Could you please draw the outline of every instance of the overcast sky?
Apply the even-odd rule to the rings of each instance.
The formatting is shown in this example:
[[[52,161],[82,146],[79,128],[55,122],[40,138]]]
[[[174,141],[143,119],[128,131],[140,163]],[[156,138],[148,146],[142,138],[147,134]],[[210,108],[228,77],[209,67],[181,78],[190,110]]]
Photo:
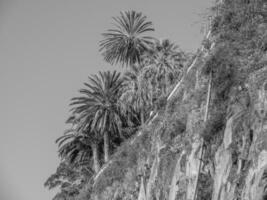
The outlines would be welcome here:
[[[200,32],[203,22],[203,17],[213,0],[97,0],[0,0],[0,126],[0,200],[50,200],[54,194],[42,186],[49,175],[55,171],[59,161],[57,157],[57,147],[53,141],[62,134],[65,127],[64,122],[68,115],[68,106],[70,98],[78,94],[78,90],[89,74],[95,73],[99,70],[110,70],[115,69],[104,62],[98,51],[98,43],[101,38],[101,33],[111,26],[111,17],[119,15],[119,11],[130,10],[142,11],[153,22],[156,32],[152,35],[161,38],[168,38],[177,43],[181,48],[195,53],[204,34]]]

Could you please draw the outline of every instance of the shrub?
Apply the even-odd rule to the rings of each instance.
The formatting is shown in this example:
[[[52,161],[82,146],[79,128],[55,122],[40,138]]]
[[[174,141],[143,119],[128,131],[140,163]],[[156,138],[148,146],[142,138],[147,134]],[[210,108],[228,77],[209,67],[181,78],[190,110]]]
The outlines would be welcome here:
[[[199,180],[198,195],[197,200],[211,200],[212,198],[213,180],[211,176],[207,174],[202,173],[201,172],[199,176]]]
[[[127,141],[120,146],[115,154],[111,157],[112,162],[101,175],[96,182],[94,188],[94,193],[98,194],[102,193],[105,189],[112,186],[114,182],[118,182],[123,183],[125,180],[126,174],[134,169],[138,173],[137,169],[139,160],[145,160],[149,153],[151,148],[151,129],[148,127],[144,127],[140,136],[135,136],[133,143],[133,139],[128,141]],[[136,179],[139,176],[136,174]],[[150,128],[154,128],[151,125]]]
[[[204,139],[204,140],[206,144],[210,144],[214,139],[220,132],[224,128],[225,124],[225,120],[226,112],[223,110],[219,110],[219,109],[210,114],[210,118],[209,119],[206,123],[204,128],[201,134]]]

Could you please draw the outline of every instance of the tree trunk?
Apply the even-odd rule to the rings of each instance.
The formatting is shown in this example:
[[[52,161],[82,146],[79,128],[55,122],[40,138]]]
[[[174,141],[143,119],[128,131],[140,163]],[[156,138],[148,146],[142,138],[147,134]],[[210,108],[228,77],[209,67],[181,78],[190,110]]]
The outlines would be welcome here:
[[[98,149],[98,145],[96,144],[92,144],[93,158],[93,162],[95,173],[96,173],[100,170],[99,157],[98,152],[99,154]]]
[[[107,162],[109,161],[109,134],[106,130],[104,133],[104,161]]]
[[[141,125],[144,125],[145,121],[144,115],[144,111],[142,107],[140,113],[141,117],[140,115],[141,119]]]

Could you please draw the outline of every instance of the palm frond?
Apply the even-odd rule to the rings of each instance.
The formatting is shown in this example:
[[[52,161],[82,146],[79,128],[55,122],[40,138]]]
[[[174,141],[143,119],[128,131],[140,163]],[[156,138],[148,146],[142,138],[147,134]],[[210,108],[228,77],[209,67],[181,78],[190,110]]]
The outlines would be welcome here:
[[[131,65],[135,63],[140,63],[140,57],[143,52],[149,48],[152,43],[153,38],[143,34],[154,30],[151,21],[147,21],[147,17],[142,15],[142,13],[134,11],[127,11],[125,12],[121,12],[119,17],[113,17],[115,24],[115,29],[108,29],[107,32],[102,34],[104,38],[100,43],[100,49],[106,61],[112,64],[120,63],[123,65]]]

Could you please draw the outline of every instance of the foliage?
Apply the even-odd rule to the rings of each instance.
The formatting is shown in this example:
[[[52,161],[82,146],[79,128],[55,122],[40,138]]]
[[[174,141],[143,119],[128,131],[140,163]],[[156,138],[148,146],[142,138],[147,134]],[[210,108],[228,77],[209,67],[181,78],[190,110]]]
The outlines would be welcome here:
[[[107,71],[109,72],[101,72],[97,75],[93,75],[89,77],[89,82],[83,84],[87,87],[78,91],[84,96],[72,98],[71,106],[73,106],[72,111],[74,114],[78,114],[78,120],[83,123],[79,123],[79,129],[86,130],[89,124],[91,130],[97,130],[102,133],[108,130],[118,130],[121,128],[122,120],[119,104],[120,88],[121,90],[122,80],[120,74],[115,71],[113,72]]]
[[[171,86],[173,86],[175,82],[180,79],[183,73],[184,68],[187,63],[189,57],[184,51],[180,50],[178,46],[167,39],[162,40],[155,40],[150,50],[144,53],[142,57],[142,61],[145,66],[147,66],[144,71],[144,76],[145,80],[150,79],[149,84],[152,85],[152,98],[163,95],[164,97],[170,92]]]
[[[162,150],[160,157],[164,158],[163,159],[160,165],[160,171],[161,175],[158,180],[156,187],[163,187],[166,189],[163,184],[168,182],[170,178],[169,178],[172,171],[171,169],[166,172],[166,167],[175,164],[172,159],[176,153],[169,149],[175,148],[176,143],[174,139],[178,136],[183,139],[183,134],[185,130],[185,123],[183,114],[177,112],[169,113],[166,111],[164,111],[163,116],[160,117],[150,125],[144,126],[142,128],[140,135],[136,136],[131,140],[127,141],[123,144],[118,147],[117,151],[112,157],[112,162],[100,176],[95,184],[94,191],[99,194],[104,194],[106,189],[116,187],[122,188],[121,184],[126,185],[133,181],[139,181],[138,178],[141,173],[145,179],[149,177],[149,171],[152,163],[147,161],[152,159],[155,155],[155,141],[161,141],[162,145],[166,145],[166,151]],[[136,179],[126,180],[125,178],[128,172],[134,170],[135,175],[134,175]],[[123,192],[128,193],[128,188],[125,188]],[[119,186],[115,186],[114,183],[121,183]],[[144,171],[146,171],[144,175]]]
[[[202,173],[201,173],[199,177],[199,186],[198,190],[199,190],[197,198],[197,200],[211,200],[212,198],[213,181],[212,177],[210,177],[210,175]]]
[[[205,124],[205,126],[201,134],[204,139],[204,140],[207,144],[211,144],[215,138],[216,136],[217,138],[219,134],[222,133],[223,130],[225,126],[225,112],[222,111],[224,110],[219,110],[215,111],[212,111],[214,112],[210,114],[210,118]]]
[[[74,114],[78,115],[78,121],[80,122],[77,127],[78,131],[89,133],[94,132],[100,133],[99,137],[102,137],[104,140],[104,150],[105,162],[107,162],[109,158],[110,149],[109,145],[111,136],[117,134],[119,137],[124,138],[122,130],[123,125],[129,124],[128,117],[122,116],[129,113],[123,110],[119,98],[121,93],[121,89],[123,81],[119,74],[115,71],[113,72],[107,71],[109,72],[101,72],[97,75],[92,75],[89,79],[89,83],[83,83],[88,88],[84,89],[81,89],[80,92],[83,96],[73,98],[70,105],[73,106],[72,111]]]
[[[175,43],[173,43],[168,39],[159,40],[155,39],[153,43],[151,48],[142,55],[142,62],[146,65],[156,65],[159,70],[169,69],[170,70],[177,70],[181,72],[184,66],[184,64],[187,60],[187,55],[182,51],[179,48]]]
[[[161,125],[160,123],[155,131],[155,134],[159,137],[162,142],[166,144],[171,144],[176,137],[183,134],[186,128],[186,127],[183,120],[182,122],[181,115],[176,113],[170,115],[166,113],[165,113],[164,117],[161,123]]]
[[[215,136],[223,130],[225,123],[226,113],[230,95],[233,87],[239,85],[242,80],[242,73],[238,73],[240,67],[238,62],[234,56],[232,55],[236,55],[235,49],[230,45],[223,44],[218,46],[214,52],[208,57],[202,69],[202,73],[207,76],[211,74],[210,79],[211,77],[211,103],[209,106],[209,118],[205,125],[202,135],[204,139],[209,144]]]
[[[266,19],[262,14],[262,8],[264,8],[264,1],[259,0],[253,1],[235,0],[237,1],[227,1],[214,7],[215,16],[212,23],[212,31],[216,45],[215,50],[207,59],[202,71],[204,75],[211,75],[212,79],[212,89],[211,104],[209,108],[209,118],[205,125],[202,135],[205,142],[206,151],[205,159],[213,160],[215,152],[222,141],[223,133],[230,105],[230,97],[237,96],[241,91],[235,89],[238,88],[244,88],[244,84],[248,80],[248,76],[259,68],[257,65],[259,59],[264,53],[264,44],[261,40],[265,37],[263,32],[258,32],[259,24],[263,23]],[[200,194],[199,199],[207,190],[209,195],[202,198],[203,199],[210,199],[211,189],[206,183],[210,179],[206,177],[204,182],[200,182],[198,190],[203,190],[197,194]]]
[[[86,135],[79,134],[72,129],[65,131],[65,134],[57,139],[56,142],[59,146],[59,151],[58,149],[59,155],[60,157],[71,165],[81,166],[82,165],[87,164],[91,162],[92,150],[90,146],[90,142],[88,142],[88,138],[86,138]]]
[[[74,197],[78,195],[81,189],[87,182],[89,177],[92,176],[92,173],[87,171],[85,168],[74,168],[70,166],[67,162],[61,162],[57,169],[55,173],[50,176],[46,181],[44,185],[46,187],[49,189],[53,189],[57,187],[59,187],[60,190],[53,199],[56,200],[64,197],[65,199],[69,199],[70,197]]]
[[[264,33],[259,33],[258,31],[259,25],[264,24],[267,20],[266,9],[266,1],[262,0],[245,1],[243,0],[237,0],[233,1],[225,1],[225,3],[214,6],[212,10],[215,16],[212,22],[212,31],[217,37],[218,41],[226,43],[228,41],[235,45],[243,53],[248,53],[249,50],[253,49],[255,55],[255,51],[258,48],[264,51],[264,43],[262,39],[264,38]]]
[[[140,57],[144,51],[150,48],[152,37],[147,36],[143,35],[147,32],[154,31],[154,29],[152,26],[152,22],[147,21],[147,17],[142,15],[142,13],[134,11],[127,11],[125,12],[121,12],[119,17],[113,17],[115,24],[115,28],[110,29],[105,33],[102,34],[104,38],[100,43],[100,49],[103,53],[104,59],[108,62],[112,64],[122,63],[124,65],[132,65],[136,63],[140,63]]]
[[[141,120],[142,125],[149,117],[151,111],[164,109],[166,102],[167,95],[171,90],[176,82],[180,79],[183,73],[184,68],[187,63],[188,56],[182,51],[178,48],[178,46],[166,39],[167,40],[155,40],[153,44],[151,45],[151,49],[143,54],[140,64],[132,65],[125,73],[125,80],[123,89],[123,93],[121,98],[127,105],[131,105],[137,113],[139,113]]]
[[[134,142],[132,144],[131,140],[126,142],[119,147],[116,153],[112,156],[112,160],[111,164],[107,168],[101,175],[98,179],[96,183],[95,182],[94,191],[98,194],[99,194],[105,190],[105,188],[110,187],[115,182],[123,182],[126,175],[131,169],[136,169],[137,171],[138,163],[138,159],[142,158],[142,154],[148,152],[147,149],[148,149],[150,145],[150,141],[149,132],[145,132],[136,138],[134,138]],[[137,177],[137,174],[134,176]]]
[[[151,103],[147,85],[141,80],[142,76],[141,76],[144,65],[131,65],[124,75],[124,81],[122,89],[122,94],[120,98],[125,104],[132,108],[132,112],[137,114],[135,115],[139,116],[136,118],[139,120],[137,124],[144,124],[144,123],[148,118],[149,111],[150,111],[152,106]]]
[[[255,47],[262,49],[263,44],[250,46],[260,37],[260,38],[264,37],[264,33],[257,34],[258,24],[265,20],[263,16],[259,17],[261,8],[264,1],[251,1],[237,0],[235,1],[226,1],[222,4],[218,4],[212,9],[215,14],[215,17],[212,22],[212,32],[217,38],[217,46],[210,56],[206,59],[206,63],[202,69],[202,74],[207,75],[212,74],[212,101],[210,119],[206,124],[203,135],[206,141],[210,141],[215,133],[222,129],[225,121],[227,107],[230,95],[238,95],[231,92],[233,88],[244,84],[248,77],[248,74],[257,68],[248,64],[256,61],[248,61],[260,55],[250,55],[253,53],[259,53],[259,51],[255,51]],[[249,51],[253,47],[253,52]]]
[[[115,27],[103,34],[104,39],[100,43],[100,49],[106,61],[112,64],[120,64],[128,66],[123,76],[115,71],[100,72],[96,75],[90,76],[85,88],[80,90],[81,96],[73,98],[71,104],[71,117],[67,120],[73,126],[65,132],[65,134],[56,141],[59,145],[59,156],[63,159],[57,171],[46,181],[45,186],[51,189],[59,186],[61,190],[54,199],[67,198],[89,199],[93,193],[106,195],[104,199],[110,199],[110,195],[117,194],[116,199],[136,199],[140,182],[140,176],[146,179],[156,152],[160,158],[158,176],[154,186],[154,194],[160,199],[166,196],[176,153],[190,146],[186,128],[188,121],[188,114],[194,109],[199,109],[206,99],[207,93],[207,78],[197,89],[198,79],[196,71],[192,70],[184,77],[179,94],[167,102],[167,96],[183,75],[190,59],[188,55],[179,49],[177,45],[168,40],[159,40],[145,35],[154,30],[150,21],[140,13],[133,11],[121,12],[120,17],[114,17]],[[198,130],[203,138],[205,151],[204,162],[208,162],[213,159],[216,149],[221,143],[225,125],[232,101],[231,96],[238,96],[241,92],[235,88],[243,88],[251,73],[263,67],[267,63],[261,58],[266,54],[267,46],[267,28],[266,1],[262,0],[247,1],[243,0],[225,0],[223,4],[219,4],[213,7],[212,11],[215,16],[212,21],[212,37],[203,41],[204,48],[210,49],[212,42],[217,43],[209,56],[197,63],[200,67],[201,75],[211,78],[211,100],[208,109],[209,118],[205,123],[202,131]],[[91,178],[97,170],[92,170],[94,162],[93,145],[98,145],[97,152],[100,156],[99,163],[103,162],[103,154],[111,153],[111,162],[94,183]],[[201,173],[199,178],[198,199],[211,199],[212,187],[212,178],[207,174]],[[155,111],[160,115],[148,126],[147,122]],[[162,149],[157,153],[157,144],[161,145]]]

